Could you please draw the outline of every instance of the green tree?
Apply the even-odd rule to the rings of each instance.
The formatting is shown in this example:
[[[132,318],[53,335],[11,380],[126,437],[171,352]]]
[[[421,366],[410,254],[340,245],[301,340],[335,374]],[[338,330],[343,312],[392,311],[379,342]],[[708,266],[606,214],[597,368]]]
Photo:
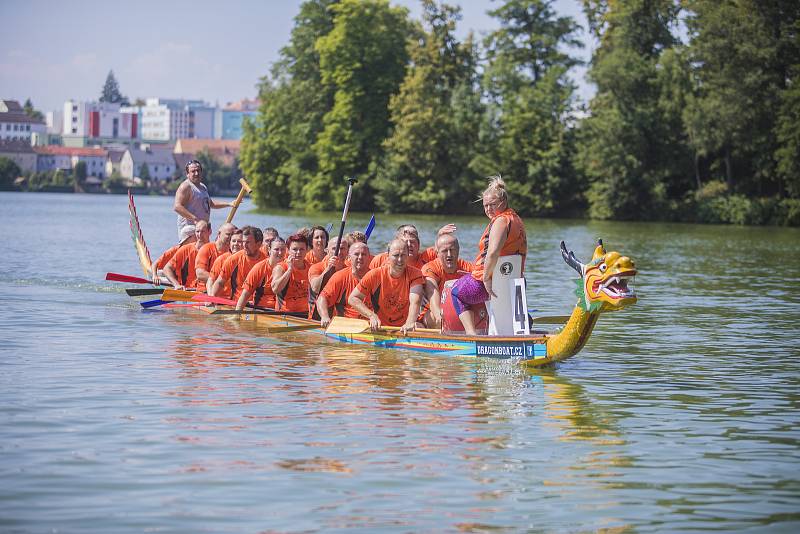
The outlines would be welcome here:
[[[594,54],[589,75],[597,86],[597,92],[590,104],[590,116],[581,122],[576,164],[589,182],[587,197],[590,217],[598,218],[631,219],[649,219],[661,216],[668,200],[668,195],[672,183],[685,183],[692,176],[693,160],[685,138],[678,106],[671,104],[670,95],[682,93],[673,78],[680,73],[675,63],[674,48],[678,44],[671,31],[679,13],[679,6],[674,0],[634,0],[610,3],[599,0],[583,0],[591,28],[600,43]]]
[[[41,111],[35,109],[32,102],[30,98],[27,98],[23,106],[24,113],[30,117],[37,120],[44,120],[44,116]]]
[[[75,180],[79,185],[85,183],[87,176],[87,165],[85,161],[79,161],[75,166],[73,170]]]
[[[323,126],[323,118],[333,104],[333,88],[322,86],[316,41],[333,29],[333,12],[329,9],[335,0],[309,0],[302,4],[291,33],[289,44],[281,50],[279,61],[274,64],[269,76],[262,78],[259,87],[260,108],[255,120],[246,122],[243,126],[244,132],[240,154],[242,171],[253,186],[256,203],[261,207],[304,207],[303,186],[318,170],[318,157],[312,148]]]
[[[426,28],[410,44],[411,65],[397,95],[390,101],[391,120],[395,125],[393,133],[384,143],[386,153],[376,172],[377,176],[374,182],[377,206],[385,212],[400,211],[425,212],[460,211],[468,204],[467,199],[478,190],[477,175],[469,167],[479,130],[481,113],[476,74],[477,52],[470,36],[465,43],[459,43],[454,34],[456,23],[460,18],[460,9],[446,4],[437,4],[431,0],[423,0],[423,20]],[[472,94],[476,97],[472,103],[467,100]]]
[[[203,168],[204,180],[211,194],[217,194],[220,190],[229,188],[231,180],[235,172],[234,167],[224,165],[220,160],[215,157],[206,149],[199,152],[195,155],[196,159],[201,162]]]
[[[574,37],[579,25],[570,17],[557,17],[550,0],[509,0],[489,14],[499,20],[500,28],[486,37],[487,62],[483,85],[488,98],[488,110],[483,125],[483,148],[473,166],[482,175],[502,174],[507,177],[515,208],[523,214],[552,215],[571,209],[580,202],[581,193],[572,164],[574,141],[571,129],[573,119],[575,87],[568,77],[568,70],[580,62],[564,51],[582,44]]]
[[[334,14],[334,25],[331,31],[317,40],[315,47],[319,55],[322,86],[333,91],[333,105],[323,118],[323,127],[313,147],[318,159],[318,172],[303,186],[302,197],[306,209],[332,209],[340,206],[346,187],[345,178],[350,176],[369,178],[368,169],[382,157],[382,143],[389,134],[391,127],[388,108],[390,97],[397,92],[404,77],[408,56],[406,45],[411,29],[406,8],[391,7],[387,0],[343,0],[330,8]],[[354,191],[352,208],[357,209],[370,209],[373,204],[373,195],[369,180],[365,180]]]
[[[145,183],[147,183],[151,178],[149,167],[146,162],[143,162],[140,167],[139,171],[139,175],[138,177]]]
[[[100,102],[117,103],[127,105],[128,101],[126,97],[121,94],[119,85],[114,75],[113,70],[110,70],[103,86],[99,100]]]
[[[0,157],[0,190],[14,190],[14,183],[16,179],[21,173],[19,166],[11,159],[4,157]]]
[[[748,194],[774,192],[778,189],[774,179],[776,175],[773,155],[776,149],[774,126],[780,107],[780,89],[786,86],[788,65],[781,53],[781,32],[795,31],[785,27],[785,21],[797,20],[797,2],[743,0],[720,2],[712,0],[692,0],[687,3],[689,15],[686,19],[690,37],[689,51],[695,90],[688,103],[684,117],[694,150],[725,178],[730,190]]]

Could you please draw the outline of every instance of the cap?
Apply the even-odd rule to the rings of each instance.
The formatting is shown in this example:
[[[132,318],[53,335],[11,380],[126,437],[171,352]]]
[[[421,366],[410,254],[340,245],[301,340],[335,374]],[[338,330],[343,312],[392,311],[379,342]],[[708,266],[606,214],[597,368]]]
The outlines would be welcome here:
[[[195,225],[188,225],[181,228],[179,236],[179,244],[185,244],[190,238],[195,237]]]

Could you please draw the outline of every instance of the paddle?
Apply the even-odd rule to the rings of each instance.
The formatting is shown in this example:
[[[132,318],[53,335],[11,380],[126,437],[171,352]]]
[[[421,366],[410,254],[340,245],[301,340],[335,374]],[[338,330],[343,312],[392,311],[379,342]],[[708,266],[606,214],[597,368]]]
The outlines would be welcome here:
[[[114,281],[131,283],[146,284],[153,284],[152,280],[147,279],[133,276],[108,272],[105,279],[109,281]],[[165,282],[160,285],[172,287],[172,283]]]
[[[193,300],[193,297],[200,295],[195,291],[185,290],[169,289],[165,289],[162,294],[161,300],[166,301],[188,301]]]
[[[333,318],[331,322],[326,330],[326,334],[358,334],[370,330],[370,322],[364,319],[341,317],[338,316]],[[414,332],[436,333],[441,334],[439,329],[418,328]],[[389,326],[381,326],[380,330],[389,331],[400,331],[401,327]]]
[[[165,289],[160,300],[165,302],[170,301],[191,301],[201,303],[210,303],[235,307],[237,303],[236,301],[222,297],[217,297],[191,291],[183,290]],[[308,314],[305,312],[293,312],[274,310],[268,308],[256,306],[248,303],[247,306],[249,310],[216,310],[210,313],[226,313],[230,314],[249,313],[255,313],[250,310],[257,310],[259,314],[289,316],[305,318]],[[159,304],[153,304],[154,307]]]
[[[257,310],[250,309],[246,310],[224,309],[217,309],[209,313],[211,314],[232,315],[242,315],[240,314],[254,315],[286,316],[303,318],[307,317],[307,313],[299,312],[289,312],[265,309],[255,309]],[[311,328],[316,328],[320,325],[311,325]]]
[[[249,194],[252,190],[248,183],[242,177],[239,181],[241,188],[227,217],[226,223],[230,223],[234,216],[246,193]]]
[[[165,288],[128,288],[125,290],[128,296],[137,296],[158,295],[162,294]]]
[[[338,238],[333,257],[338,257],[346,223],[347,216],[351,199],[353,186],[357,182],[357,178],[348,178],[347,180],[349,184],[345,201]],[[324,275],[320,286],[320,293],[334,272],[335,271],[331,270]]]
[[[532,317],[531,320],[533,323],[546,324],[564,324],[569,320],[570,316],[566,315],[559,315],[555,316],[548,316]]]
[[[374,214],[373,214],[369,222],[365,228],[364,233],[366,237],[367,242],[376,225],[376,220]]]
[[[152,300],[140,302],[140,306],[143,308],[147,309],[159,306],[170,303],[170,301],[166,301],[159,299],[155,299],[157,300]]]

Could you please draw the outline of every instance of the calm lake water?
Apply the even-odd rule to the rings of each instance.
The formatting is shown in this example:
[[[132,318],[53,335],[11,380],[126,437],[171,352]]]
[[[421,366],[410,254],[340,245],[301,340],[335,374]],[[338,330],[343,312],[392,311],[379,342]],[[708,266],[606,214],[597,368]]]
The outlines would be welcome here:
[[[797,531],[800,525],[800,231],[793,229],[543,220],[526,220],[530,244],[528,259],[529,305],[541,314],[567,314],[574,303],[574,273],[562,262],[557,245],[562,238],[585,262],[597,237],[637,262],[638,305],[602,318],[583,352],[553,370],[525,371],[512,364],[428,356],[381,349],[355,349],[299,332],[269,339],[245,324],[165,311],[144,311],[123,292],[126,285],[104,282],[106,271],[142,275],[131,244],[125,196],[0,193],[0,229],[4,238],[0,275],[0,532],[300,532],[360,530],[374,532],[488,531]],[[153,258],[176,240],[175,219],[169,198],[141,197],[136,202]],[[254,214],[245,203],[235,222],[277,227],[284,235],[303,224],[337,222],[341,214]],[[457,218],[464,256],[471,257],[485,218]],[[373,242],[383,244],[403,218],[379,215]],[[415,216],[426,247],[445,218]],[[370,214],[352,214],[350,228],[363,228]]]

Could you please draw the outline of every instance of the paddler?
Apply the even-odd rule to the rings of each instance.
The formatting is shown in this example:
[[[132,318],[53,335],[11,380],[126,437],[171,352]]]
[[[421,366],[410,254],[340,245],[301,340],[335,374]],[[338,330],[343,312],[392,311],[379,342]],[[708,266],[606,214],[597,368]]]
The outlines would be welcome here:
[[[459,257],[460,247],[458,239],[451,232],[439,236],[436,243],[437,258],[425,264],[421,270],[426,279],[425,288],[426,309],[424,309],[422,322],[429,328],[441,328],[442,321],[441,297],[446,281],[456,280],[472,271],[473,265],[469,262]]]
[[[210,224],[210,210],[234,206],[234,202],[217,202],[212,200],[208,192],[206,185],[202,183],[202,164],[196,160],[192,160],[185,165],[186,178],[178,187],[175,194],[174,209],[178,216],[177,224],[179,236],[184,227],[193,226],[202,219]]]
[[[306,237],[301,234],[297,233],[288,237],[286,241],[288,253],[286,260],[273,267],[271,287],[276,299],[276,310],[296,312],[308,312],[309,287],[308,276],[309,263],[305,259],[308,246]]]
[[[424,277],[419,269],[408,265],[409,255],[406,240],[394,239],[388,245],[388,260],[385,266],[371,270],[364,276],[348,298],[348,303],[370,322],[370,327],[373,331],[379,329],[383,325],[400,327],[400,332],[404,334],[415,329],[423,294]],[[374,309],[369,308],[365,303],[367,299],[371,299]]]
[[[170,261],[164,268],[164,273],[167,278],[172,284],[174,289],[182,290],[187,289],[194,289],[196,286],[196,279],[195,260],[198,252],[201,247],[208,243],[210,235],[210,227],[206,221],[200,221],[194,226],[195,230],[196,241],[181,246]]]
[[[331,320],[332,315],[354,318],[359,318],[359,311],[348,303],[348,296],[357,286],[363,277],[369,270],[369,264],[370,252],[365,242],[355,242],[349,248],[348,257],[350,268],[340,270],[333,274],[321,292],[316,302],[315,308],[319,316],[322,328],[327,327]],[[371,310],[371,302],[368,298],[365,302],[366,307]]]
[[[330,240],[327,249],[327,253],[323,260],[314,264],[309,267],[308,276],[309,282],[311,303],[313,302],[319,294],[323,286],[323,281],[327,276],[328,280],[332,274],[347,267],[345,263],[348,255],[350,244],[347,239],[342,239],[337,256],[334,256],[339,237],[335,237]]]
[[[491,296],[496,296],[492,289],[492,275],[497,262],[501,256],[518,255],[522,256],[522,273],[528,248],[524,223],[514,210],[508,206],[508,198],[505,183],[499,175],[490,178],[488,186],[482,194],[483,207],[486,215],[490,220],[482,235],[478,244],[478,254],[474,262],[471,274],[461,277],[455,284],[451,293],[454,298],[453,303],[467,335],[475,335],[476,331],[470,306],[488,301]]]
[[[275,308],[275,296],[271,286],[272,274],[274,267],[285,259],[287,250],[285,241],[279,237],[273,237],[269,243],[269,254],[267,258],[256,264],[248,274],[243,285],[242,291],[235,308],[241,311],[252,296],[253,305],[270,308]]]
[[[241,229],[235,229],[231,237],[229,251],[219,255],[213,263],[210,271],[209,272],[209,277],[206,283],[207,292],[212,287],[215,280],[219,275],[224,265],[224,262],[232,255],[242,250],[243,238]]]
[[[409,251],[409,265],[421,269],[424,264],[435,259],[436,259],[436,252],[434,247],[430,247],[421,252],[421,243],[417,228],[411,224],[405,224],[399,226],[396,231],[394,238],[406,241]],[[370,263],[370,268],[373,269],[380,267],[385,264],[387,260],[388,252],[384,252],[373,257]],[[456,226],[453,224],[448,224],[440,228],[437,233],[437,237],[446,233],[452,233],[456,231]]]
[[[225,262],[208,295],[222,297],[237,301],[241,294],[244,281],[252,268],[266,257],[261,249],[263,234],[259,228],[252,226],[244,226],[242,230],[243,246],[242,250],[230,256]]]
[[[232,235],[236,228],[232,223],[225,223],[219,228],[215,241],[206,244],[201,247],[198,252],[195,261],[195,266],[197,282],[196,284],[198,292],[206,292],[206,284],[210,276],[211,269],[215,260],[222,254],[230,251],[230,243]]]
[[[196,242],[195,228],[190,226],[188,227],[184,227],[179,236],[179,243],[166,250],[151,266],[151,277],[154,284],[159,286],[162,282],[162,276],[164,276],[162,271],[172,258],[180,247],[186,244]]]
[[[305,259],[309,266],[324,260],[329,241],[329,233],[323,226],[313,226],[308,232],[308,250]]]
[[[272,240],[277,237],[279,237],[279,233],[277,229],[273,227],[266,227],[263,231],[263,243],[262,247],[265,255],[269,256],[270,245]]]

